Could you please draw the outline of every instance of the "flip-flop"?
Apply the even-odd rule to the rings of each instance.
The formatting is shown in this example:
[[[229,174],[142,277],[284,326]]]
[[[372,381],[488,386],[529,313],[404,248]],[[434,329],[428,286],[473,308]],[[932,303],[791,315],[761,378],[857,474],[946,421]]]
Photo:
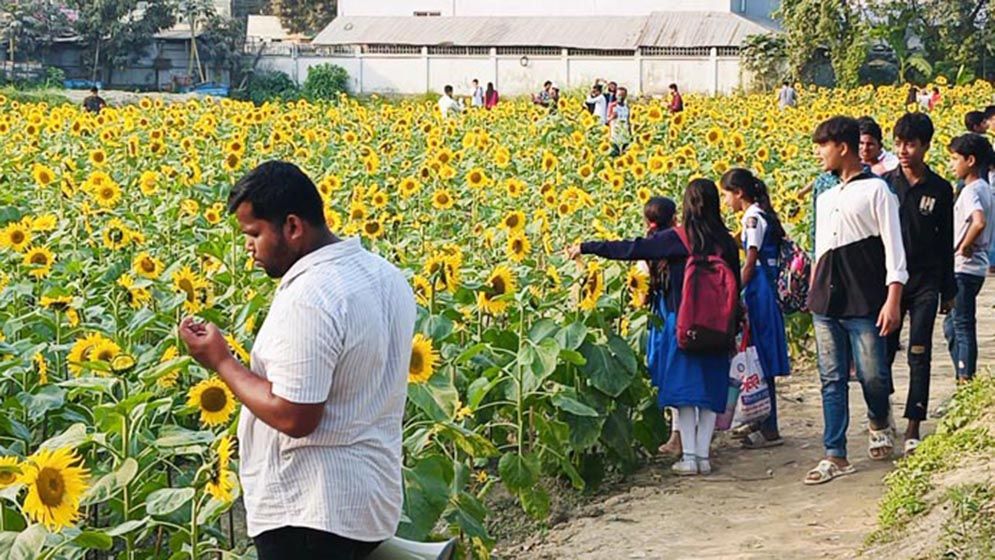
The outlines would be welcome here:
[[[769,439],[760,431],[756,431],[749,434],[742,442],[742,447],[745,449],[762,449],[780,446],[784,444],[783,438]]]
[[[888,428],[881,430],[869,429],[869,434],[868,455],[873,460],[881,461],[890,459],[894,450],[894,442],[892,436],[892,430]],[[884,452],[885,448],[888,452]]]
[[[808,472],[803,482],[807,485],[817,485],[826,483],[836,478],[855,473],[856,469],[851,463],[845,467],[840,467],[828,459],[824,459],[819,462],[817,466]],[[818,475],[818,478],[810,478],[813,474]]]
[[[905,440],[904,447],[904,455],[908,456],[914,453],[914,452],[921,443],[921,440],[913,438]]]
[[[747,438],[751,434],[755,432],[759,429],[758,425],[755,423],[748,423],[740,426],[734,429],[729,432],[732,439],[743,439]]]

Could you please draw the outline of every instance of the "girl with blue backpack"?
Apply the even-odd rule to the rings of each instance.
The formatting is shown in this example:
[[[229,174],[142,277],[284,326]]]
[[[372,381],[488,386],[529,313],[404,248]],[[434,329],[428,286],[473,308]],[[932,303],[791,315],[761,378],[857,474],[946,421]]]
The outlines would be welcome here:
[[[682,459],[673,465],[672,470],[679,475],[710,474],[709,450],[717,415],[725,410],[728,390],[728,377],[738,315],[737,310],[731,310],[726,297],[715,298],[716,293],[737,297],[739,290],[739,251],[721,216],[718,190],[713,180],[695,179],[686,187],[681,225],[646,237],[620,241],[592,241],[571,247],[567,253],[572,259],[581,254],[592,254],[615,260],[667,261],[666,273],[655,297],[663,322],[662,333],[665,340],[656,348],[662,352],[661,359],[650,358],[651,375],[658,379],[660,392],[659,405],[677,408],[676,424],[682,447]],[[715,317],[724,328],[705,328],[716,324]],[[723,282],[708,282],[721,277]]]
[[[788,356],[784,319],[778,300],[777,281],[779,273],[779,249],[786,236],[784,229],[771,203],[766,185],[748,170],[735,167],[727,171],[720,180],[726,202],[735,212],[742,212],[742,244],[746,257],[742,272],[743,293],[752,343],[756,349],[771,396],[771,413],[761,424],[748,427],[743,442],[744,448],[753,449],[771,447],[783,444],[778,425],[774,378],[789,375],[791,369]]]

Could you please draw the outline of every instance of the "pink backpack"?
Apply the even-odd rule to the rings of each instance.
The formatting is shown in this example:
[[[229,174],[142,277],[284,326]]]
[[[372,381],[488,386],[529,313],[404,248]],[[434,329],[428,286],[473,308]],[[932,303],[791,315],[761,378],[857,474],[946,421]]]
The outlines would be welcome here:
[[[675,227],[675,231],[690,253],[685,265],[681,300],[676,323],[678,347],[686,352],[700,354],[718,354],[729,353],[734,346],[738,326],[739,294],[735,273],[721,255],[694,255],[684,227]]]

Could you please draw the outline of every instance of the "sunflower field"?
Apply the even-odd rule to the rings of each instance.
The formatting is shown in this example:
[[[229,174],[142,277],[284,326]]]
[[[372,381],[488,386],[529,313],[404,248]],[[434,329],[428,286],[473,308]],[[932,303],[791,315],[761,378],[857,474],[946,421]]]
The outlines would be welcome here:
[[[223,382],[187,357],[174,329],[182,315],[195,314],[221,325],[235,354],[246,362],[275,284],[253,268],[234,220],[223,208],[230,185],[255,164],[271,159],[293,160],[314,178],[324,199],[328,224],[340,235],[353,236],[406,271],[418,298],[419,316],[412,352],[404,436],[406,502],[399,534],[414,540],[459,535],[470,554],[484,558],[495,541],[488,529],[488,493],[499,485],[530,515],[542,519],[550,504],[543,480],[560,479],[580,489],[596,486],[608,472],[633,470],[668,434],[644,371],[648,278],[628,264],[589,260],[583,266],[564,258],[563,247],[580,240],[640,235],[644,200],[659,193],[680,200],[683,185],[696,176],[716,177],[732,166],[750,167],[771,186],[774,204],[798,242],[807,246],[811,202],[797,193],[818,174],[809,136],[818,121],[834,114],[874,115],[890,138],[890,126],[905,109],[905,89],[802,90],[800,109],[779,111],[772,96],[687,97],[687,111],[671,116],[661,100],[637,101],[633,107],[634,143],[622,158],[610,159],[606,132],[575,98],[563,99],[557,115],[519,99],[443,122],[431,102],[341,98],[333,103],[252,104],[212,99],[171,104],[149,98],[92,116],[71,105],[24,104],[0,98],[0,395],[0,550],[12,558],[238,558],[246,546],[232,511],[239,495],[235,427],[238,404]],[[946,172],[945,144],[960,131],[963,112],[992,102],[992,87],[982,83],[946,88],[944,104],[932,114],[939,130],[930,156],[935,168]],[[789,338],[801,349],[810,332],[805,317],[792,317]]]

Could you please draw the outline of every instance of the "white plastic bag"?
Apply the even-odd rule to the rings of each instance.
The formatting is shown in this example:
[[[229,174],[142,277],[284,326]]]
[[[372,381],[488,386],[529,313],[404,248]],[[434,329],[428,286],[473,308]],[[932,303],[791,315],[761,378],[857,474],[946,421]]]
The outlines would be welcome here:
[[[762,421],[768,417],[771,411],[770,389],[765,380],[765,376],[755,346],[747,345],[734,358],[731,363],[730,378],[739,379],[740,383],[739,401],[732,424],[738,426]]]

